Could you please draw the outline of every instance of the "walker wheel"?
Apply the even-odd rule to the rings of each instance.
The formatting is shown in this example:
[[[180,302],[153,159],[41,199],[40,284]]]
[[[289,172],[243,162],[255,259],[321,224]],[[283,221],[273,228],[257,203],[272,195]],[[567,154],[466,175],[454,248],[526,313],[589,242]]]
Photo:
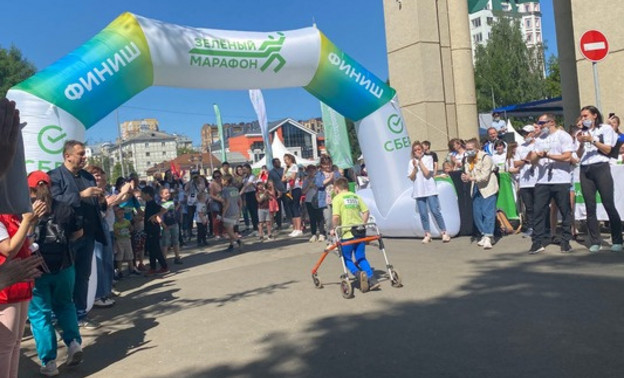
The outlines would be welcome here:
[[[342,295],[345,299],[348,299],[353,298],[353,294],[354,290],[350,280],[347,278],[342,278],[340,284]]]
[[[318,278],[316,274],[312,274],[312,279],[314,284],[316,288],[321,289],[323,288],[323,284],[321,282]]]
[[[399,288],[403,286],[402,283],[399,273],[395,270],[391,270],[391,275],[390,279],[391,281],[391,285],[396,288]]]

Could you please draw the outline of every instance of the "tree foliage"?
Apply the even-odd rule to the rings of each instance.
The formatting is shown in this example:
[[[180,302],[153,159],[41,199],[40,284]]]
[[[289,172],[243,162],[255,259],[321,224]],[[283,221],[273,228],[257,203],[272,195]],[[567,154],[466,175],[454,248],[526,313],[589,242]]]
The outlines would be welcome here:
[[[350,150],[353,163],[357,161],[359,156],[362,154],[357,135],[356,127],[354,122],[348,119],[344,119],[346,120],[346,125],[348,137],[350,144]]]
[[[8,50],[0,47],[0,98],[5,97],[7,92],[11,87],[33,75],[36,71],[35,66],[23,57],[21,52],[16,46],[11,46]]]
[[[557,56],[551,55],[547,62],[547,75],[545,81],[545,90],[547,97],[552,98],[558,97],[562,96],[561,83],[559,63]]]
[[[492,24],[491,34],[486,46],[478,45],[475,52],[475,83],[477,95],[477,104],[479,112],[488,112],[492,110],[493,106],[498,107],[541,99],[547,95],[545,81],[543,75],[544,67],[541,46],[529,49],[524,41],[518,20],[511,17],[501,15],[496,22]]]
[[[180,155],[188,154],[197,153],[197,151],[191,147],[187,146],[185,146],[177,148],[177,156],[182,156]]]

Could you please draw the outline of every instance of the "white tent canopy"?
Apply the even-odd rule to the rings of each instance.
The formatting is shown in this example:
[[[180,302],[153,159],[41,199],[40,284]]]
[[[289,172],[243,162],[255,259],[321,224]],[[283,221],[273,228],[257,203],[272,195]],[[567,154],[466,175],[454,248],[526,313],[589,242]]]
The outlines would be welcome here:
[[[278,134],[274,134],[273,138],[272,147],[272,153],[274,158],[278,158],[284,167],[284,162],[283,157],[285,154],[290,153],[277,135]],[[311,164],[316,165],[316,162],[312,160],[304,159],[301,157],[295,156],[297,166],[298,165],[302,165],[306,167]],[[252,169],[260,168],[264,165],[266,165],[266,155],[261,159],[252,165]]]

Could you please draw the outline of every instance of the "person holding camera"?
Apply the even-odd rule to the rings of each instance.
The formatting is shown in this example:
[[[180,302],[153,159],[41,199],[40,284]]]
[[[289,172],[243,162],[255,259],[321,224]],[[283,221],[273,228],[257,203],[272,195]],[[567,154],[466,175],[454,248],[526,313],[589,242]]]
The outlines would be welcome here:
[[[595,106],[586,106],[581,109],[581,117],[583,125],[582,130],[576,137],[579,143],[577,154],[580,158],[580,180],[583,197],[585,202],[587,217],[587,222],[590,238],[590,246],[589,251],[593,253],[599,251],[601,246],[600,228],[598,222],[596,211],[596,192],[600,194],[604,208],[607,213],[611,228],[612,245],[611,250],[615,252],[622,252],[622,224],[620,216],[615,206],[614,197],[614,185],[609,163],[611,150],[615,147],[618,137],[611,126],[604,124],[600,111]]]
[[[57,353],[57,342],[53,314],[62,332],[62,338],[68,349],[67,366],[74,366],[82,361],[81,337],[79,331],[76,310],[73,300],[73,289],[75,278],[72,253],[70,251],[70,242],[82,237],[82,222],[71,206],[53,199],[50,192],[51,181],[49,176],[41,171],[34,171],[27,176],[31,199],[45,204],[45,213],[39,217],[33,233],[33,247],[37,248],[44,261],[42,265],[43,275],[35,280],[33,295],[28,312],[39,358],[42,364],[40,371],[45,375],[59,374],[56,363]]]

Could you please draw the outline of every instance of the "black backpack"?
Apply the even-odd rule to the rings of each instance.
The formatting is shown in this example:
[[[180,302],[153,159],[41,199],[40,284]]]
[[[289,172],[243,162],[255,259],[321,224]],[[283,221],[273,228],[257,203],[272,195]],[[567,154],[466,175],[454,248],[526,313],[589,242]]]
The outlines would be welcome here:
[[[40,252],[49,268],[51,273],[57,272],[72,265],[73,263],[73,257],[70,251],[69,241],[63,226],[57,223],[53,214],[41,218],[35,230],[35,241],[39,246]]]

